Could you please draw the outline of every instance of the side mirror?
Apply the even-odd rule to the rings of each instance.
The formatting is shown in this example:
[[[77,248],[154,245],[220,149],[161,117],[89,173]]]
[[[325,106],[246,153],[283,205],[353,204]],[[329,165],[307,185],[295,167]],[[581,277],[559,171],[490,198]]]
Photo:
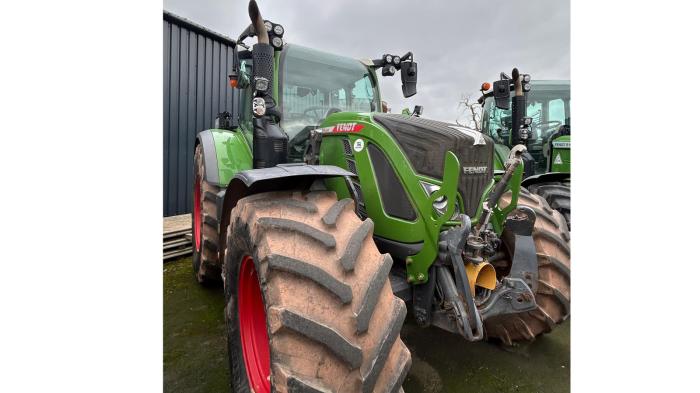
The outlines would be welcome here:
[[[401,69],[402,91],[405,98],[411,97],[416,94],[417,90],[416,88],[417,84],[417,63],[412,61],[405,61],[401,63]]]
[[[423,106],[419,105],[416,105],[412,113],[412,116],[419,117],[422,115],[423,111]]]
[[[507,110],[510,109],[510,81],[506,79],[493,82],[493,95],[496,107],[503,110]]]

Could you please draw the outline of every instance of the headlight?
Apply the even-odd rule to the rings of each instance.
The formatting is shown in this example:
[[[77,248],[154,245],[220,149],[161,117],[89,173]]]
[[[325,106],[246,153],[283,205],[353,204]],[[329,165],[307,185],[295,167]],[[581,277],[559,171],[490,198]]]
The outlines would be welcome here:
[[[284,34],[284,28],[280,25],[275,25],[273,30],[276,35],[281,36]]]
[[[264,115],[266,111],[266,108],[264,99],[260,97],[256,97],[253,99],[252,106],[253,112],[256,117],[260,117]]]
[[[268,32],[272,31],[272,23],[268,21],[265,21],[264,23],[265,27]]]
[[[530,91],[531,87],[529,83],[524,83],[523,86],[523,91],[527,92]]]
[[[267,78],[261,77],[256,77],[254,83],[254,87],[256,91],[261,92],[266,92],[268,89],[269,85],[269,81]]]
[[[523,140],[529,139],[530,137],[529,129],[527,128],[521,128],[520,131],[520,138]]]
[[[531,78],[530,74],[523,74],[523,82],[528,83],[530,82]]]
[[[283,42],[281,38],[276,36],[272,38],[272,46],[277,49],[278,49],[282,48],[283,44]]]
[[[393,64],[397,66],[400,64],[401,60],[399,56],[395,56],[393,59]]]
[[[385,58],[385,60],[387,64],[391,64],[393,60],[393,57],[390,55],[386,55]]]

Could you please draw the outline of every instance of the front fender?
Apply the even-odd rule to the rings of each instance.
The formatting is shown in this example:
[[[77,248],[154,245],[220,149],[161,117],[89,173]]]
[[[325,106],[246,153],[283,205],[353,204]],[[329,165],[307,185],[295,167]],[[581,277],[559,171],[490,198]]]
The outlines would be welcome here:
[[[274,167],[246,170],[236,173],[226,186],[221,212],[221,216],[219,232],[219,244],[225,244],[225,237],[230,220],[231,211],[242,197],[264,192],[287,190],[308,190],[313,182],[318,179],[323,179],[331,177],[354,177],[355,174],[333,165],[309,165],[301,163],[293,164],[280,164]]]

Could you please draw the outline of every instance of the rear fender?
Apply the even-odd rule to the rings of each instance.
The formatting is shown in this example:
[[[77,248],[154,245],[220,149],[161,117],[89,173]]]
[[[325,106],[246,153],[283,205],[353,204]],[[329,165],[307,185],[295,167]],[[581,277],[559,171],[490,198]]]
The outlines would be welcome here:
[[[216,184],[220,187],[226,187],[234,176],[238,173],[252,168],[252,152],[245,136],[241,131],[234,131],[219,129],[211,129],[200,132],[196,138],[195,147],[201,144],[204,156],[204,170],[205,176],[204,180],[212,184]]]

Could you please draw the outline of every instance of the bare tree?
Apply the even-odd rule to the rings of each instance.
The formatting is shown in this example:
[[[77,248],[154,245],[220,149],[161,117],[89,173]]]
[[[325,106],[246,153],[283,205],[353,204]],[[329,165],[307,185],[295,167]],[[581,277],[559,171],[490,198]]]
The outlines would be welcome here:
[[[456,123],[465,127],[481,131],[481,121],[482,109],[481,105],[476,101],[471,101],[471,95],[462,95],[462,97],[458,103],[458,109],[463,108],[459,116],[456,120]]]

